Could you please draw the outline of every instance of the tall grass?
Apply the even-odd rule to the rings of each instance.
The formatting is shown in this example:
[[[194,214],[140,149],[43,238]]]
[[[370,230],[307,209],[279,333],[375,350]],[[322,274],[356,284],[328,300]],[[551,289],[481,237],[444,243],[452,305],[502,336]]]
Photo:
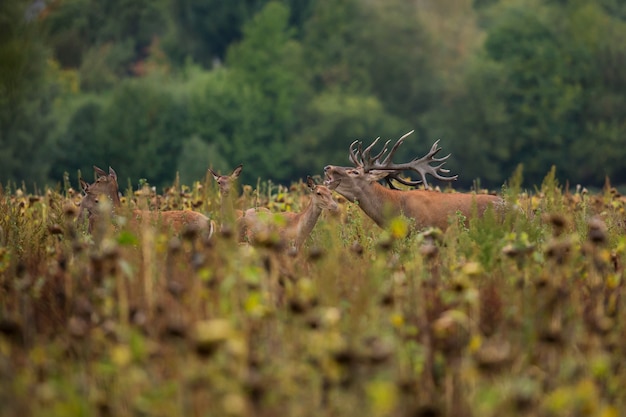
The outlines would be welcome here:
[[[449,230],[411,232],[408,219],[395,219],[388,230],[378,229],[356,206],[343,201],[340,216],[323,216],[301,254],[290,253],[273,244],[256,247],[238,244],[227,227],[206,241],[191,230],[176,237],[147,224],[138,232],[126,228],[123,219],[104,223],[91,236],[75,221],[77,196],[69,189],[30,196],[18,190],[0,195],[0,415],[303,416],[383,416],[620,415],[626,407],[624,358],[626,337],[622,307],[624,252],[624,199],[610,186],[599,194],[564,191],[549,174],[539,189],[525,193],[513,179],[504,191],[509,207],[505,213],[488,212],[483,218],[452,218]],[[150,197],[150,207],[195,209],[218,220],[219,200],[212,179],[188,187],[177,183],[169,193]],[[263,205],[274,210],[300,210],[307,200],[302,184],[286,188],[260,183],[258,194],[249,190],[239,204],[248,207]],[[125,196],[127,206],[143,196],[130,191]]]

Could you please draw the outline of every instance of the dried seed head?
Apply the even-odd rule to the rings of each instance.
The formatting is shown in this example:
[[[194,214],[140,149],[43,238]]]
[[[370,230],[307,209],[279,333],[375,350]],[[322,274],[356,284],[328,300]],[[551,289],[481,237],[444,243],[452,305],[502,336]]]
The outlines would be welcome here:
[[[438,228],[429,228],[420,234],[424,237],[424,241],[428,241],[432,243],[442,243],[443,241],[443,232]]]
[[[316,246],[311,248],[308,253],[308,259],[311,261],[316,261],[322,258],[325,254],[324,250],[321,248]]]
[[[82,339],[86,334],[88,330],[89,326],[87,322],[82,318],[77,316],[73,316],[69,319],[67,328],[69,333],[73,338]]]
[[[378,364],[383,363],[390,359],[393,353],[393,348],[387,343],[377,337],[372,337],[365,340],[363,356],[370,364]]]
[[[129,312],[129,318],[131,323],[136,326],[141,328],[145,327],[148,323],[148,318],[146,314],[142,309],[134,308]]]
[[[170,294],[175,297],[178,298],[184,293],[185,289],[184,285],[178,281],[176,280],[169,280],[167,284],[167,289]]]
[[[310,309],[310,307],[309,303],[308,303],[303,300],[296,298],[291,298],[288,303],[289,310],[293,313],[296,314],[302,314],[306,312]]]
[[[563,343],[563,333],[562,324],[560,320],[553,320],[548,326],[540,332],[539,339],[546,344],[550,344],[559,345]]]
[[[434,321],[432,325],[434,341],[436,348],[446,355],[454,355],[459,354],[469,341],[468,317],[462,312],[457,310],[449,310],[442,313],[440,317]]]
[[[252,403],[258,405],[262,400],[265,394],[268,384],[264,381],[259,372],[253,371],[248,372],[247,376],[244,382],[244,387],[249,398]]]
[[[211,320],[201,321],[195,324],[193,334],[193,340],[195,345],[196,353],[200,356],[209,356],[215,353],[219,347],[223,345],[226,341],[232,337],[234,333],[231,323],[225,319],[213,319]]]
[[[164,329],[163,328],[162,336],[174,339],[178,339],[185,338],[187,334],[187,326],[179,319],[169,319]]]
[[[115,241],[107,239],[102,242],[102,255],[104,259],[109,260],[113,260],[117,259],[120,255],[119,247]]]
[[[431,260],[435,258],[438,254],[439,250],[437,246],[431,242],[425,242],[425,243],[421,245],[419,251],[422,256],[427,260]]]
[[[608,241],[607,230],[606,224],[597,216],[590,219],[588,223],[588,238],[593,244],[598,245],[603,245]]]
[[[508,257],[513,258],[517,257],[521,255],[521,251],[517,246],[512,243],[509,243],[502,248],[502,252],[504,255]]]
[[[358,360],[358,356],[356,352],[352,348],[346,348],[333,352],[332,356],[335,362],[341,365],[349,365],[356,362]]]
[[[494,334],[497,330],[503,319],[503,304],[502,299],[498,290],[498,286],[494,283],[492,283],[480,289],[480,313],[479,328],[484,336],[488,337]]]
[[[568,259],[572,249],[572,243],[570,239],[562,239],[558,240],[553,240],[549,242],[545,250],[545,254],[547,258],[552,259],[558,264],[561,265],[565,263]]]
[[[201,268],[204,264],[206,260],[206,257],[203,252],[195,251],[192,253],[191,260],[191,265],[196,271]]]
[[[412,415],[414,415],[417,417],[438,417],[444,414],[437,405],[433,404],[425,404],[418,407],[414,410]]]
[[[74,203],[70,202],[71,203],[66,203],[63,207],[63,214],[68,218],[75,218],[78,214],[79,210],[78,209]]]
[[[483,344],[479,350],[475,353],[474,358],[479,369],[485,372],[496,372],[501,370],[511,362],[511,344],[507,341],[503,341],[501,342],[490,342]]]
[[[547,214],[543,216],[544,221],[550,224],[553,228],[553,236],[560,236],[565,230],[568,226],[568,222],[566,218],[562,214],[558,213],[554,213],[550,214]]]
[[[9,339],[17,342],[22,340],[22,327],[20,323],[16,320],[8,318],[0,319],[0,334],[8,338]]]
[[[60,225],[56,224],[53,224],[48,226],[48,232],[52,235],[59,235],[63,234],[63,229]]]
[[[316,330],[320,328],[321,324],[321,319],[317,316],[319,315],[309,314],[305,320],[305,322],[308,328],[312,330]]]
[[[356,254],[360,256],[363,254],[364,250],[363,246],[357,241],[354,241],[352,245],[350,246],[350,250]]]
[[[454,292],[458,293],[462,293],[468,289],[472,287],[472,284],[468,277],[463,275],[457,275],[453,277],[450,283],[450,289]]]
[[[395,299],[394,295],[392,290],[386,290],[382,295],[380,299],[380,304],[383,306],[389,307],[394,305]]]

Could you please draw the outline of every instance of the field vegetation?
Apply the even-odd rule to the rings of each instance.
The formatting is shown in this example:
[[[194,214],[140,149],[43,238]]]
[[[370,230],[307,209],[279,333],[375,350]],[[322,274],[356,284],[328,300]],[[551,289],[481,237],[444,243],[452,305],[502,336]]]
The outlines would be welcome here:
[[[397,217],[386,231],[376,226],[356,206],[338,197],[340,214],[324,213],[302,251],[295,253],[270,232],[254,246],[236,243],[234,230],[221,220],[219,194],[212,177],[189,186],[178,184],[156,197],[147,185],[140,191],[127,190],[122,203],[129,210],[134,205],[156,209],[190,209],[202,212],[221,225],[209,239],[189,229],[177,236],[146,224],[137,232],[126,227],[124,209],[90,233],[76,219],[80,195],[67,181],[63,187],[33,193],[8,185],[0,194],[0,416],[515,416],[619,416],[626,407],[624,358],[626,354],[626,326],[622,304],[626,244],[624,214],[626,200],[609,184],[597,194],[559,185],[552,170],[535,190],[523,191],[520,170],[499,192],[509,204],[505,214],[489,212],[481,219],[453,217],[446,232],[430,229],[410,233],[410,221]],[[264,182],[245,187],[233,203],[240,207],[268,207],[272,212],[301,210],[309,198],[303,182],[285,188]]]

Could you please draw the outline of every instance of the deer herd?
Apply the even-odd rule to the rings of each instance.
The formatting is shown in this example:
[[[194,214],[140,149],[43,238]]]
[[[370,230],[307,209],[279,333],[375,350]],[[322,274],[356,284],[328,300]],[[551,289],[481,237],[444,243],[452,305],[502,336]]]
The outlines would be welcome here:
[[[300,213],[288,212],[274,213],[263,207],[243,209],[235,208],[233,192],[234,186],[244,166],[237,166],[230,175],[220,175],[211,169],[209,171],[217,183],[220,199],[220,211],[214,215],[220,220],[222,229],[235,225],[238,241],[252,243],[264,241],[270,233],[274,233],[296,250],[301,248],[324,210],[338,211],[339,207],[333,196],[334,191],[350,202],[358,204],[361,210],[379,226],[384,229],[392,218],[402,215],[411,220],[415,229],[434,227],[444,230],[449,226],[450,217],[459,213],[468,219],[473,215],[482,216],[488,207],[497,207],[503,205],[503,200],[495,195],[471,193],[448,193],[435,191],[430,188],[426,178],[427,173],[440,181],[455,181],[457,176],[445,176],[449,171],[442,167],[450,156],[435,157],[441,149],[436,141],[428,153],[407,163],[393,163],[392,158],[411,131],[400,138],[389,151],[387,141],[380,152],[372,154],[379,138],[364,149],[361,141],[354,141],[349,148],[349,157],[354,166],[348,167],[329,165],[324,168],[325,179],[323,184],[318,184],[309,176],[306,183],[310,192],[310,202]],[[108,173],[94,165],[96,180],[90,185],[80,178],[83,195],[80,205],[79,221],[88,221],[89,232],[93,231],[96,224],[122,209],[116,172],[110,167]],[[177,210],[159,211],[128,209],[127,220],[133,227],[142,227],[147,221],[178,233],[188,228],[194,228],[210,239],[217,223],[201,213],[191,210]],[[417,173],[420,178],[415,180],[402,176],[411,171]],[[422,189],[399,189],[394,182],[410,188],[422,185]],[[388,186],[380,184],[383,179]]]

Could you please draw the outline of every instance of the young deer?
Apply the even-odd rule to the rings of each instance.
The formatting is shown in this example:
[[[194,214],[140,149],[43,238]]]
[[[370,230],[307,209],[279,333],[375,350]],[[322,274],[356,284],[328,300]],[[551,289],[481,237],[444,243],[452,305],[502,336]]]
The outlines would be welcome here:
[[[437,227],[444,230],[448,227],[448,218],[458,212],[469,218],[475,206],[480,217],[488,207],[502,205],[503,201],[500,197],[483,194],[461,193],[443,193],[430,190],[398,190],[390,180],[395,180],[402,184],[412,186],[423,184],[427,189],[426,173],[440,180],[449,181],[457,180],[457,176],[445,177],[439,174],[450,172],[442,167],[450,155],[439,158],[434,157],[439,152],[438,141],[433,144],[429,153],[421,158],[416,158],[407,163],[397,164],[391,161],[395,152],[412,131],[400,138],[385,157],[390,140],[385,143],[382,151],[373,157],[371,152],[378,139],[365,149],[362,148],[362,142],[354,141],[350,146],[349,156],[355,167],[342,167],[329,165],[324,168],[327,185],[340,181],[335,190],[351,202],[358,202],[360,208],[375,222],[381,227],[385,227],[388,221],[396,216],[402,215],[415,220],[415,227],[419,229],[427,227]],[[408,170],[415,171],[421,176],[421,180],[408,180],[400,177],[401,173]],[[389,189],[377,182],[383,178],[391,187]],[[431,167],[431,163],[438,164]]]
[[[270,210],[264,207],[256,207],[243,210],[234,208],[234,198],[231,194],[231,189],[240,175],[243,169],[243,164],[241,164],[234,169],[230,175],[221,175],[209,168],[209,171],[217,183],[221,201],[220,209],[221,219],[222,223],[235,222],[239,231],[239,241],[245,240],[245,234],[246,222],[242,218],[249,216],[253,216],[259,212],[270,213]]]
[[[92,232],[96,222],[100,220],[99,205],[101,195],[109,199],[113,210],[117,210],[121,208],[121,204],[116,172],[109,166],[109,174],[94,165],[97,178],[93,184],[86,183],[82,178],[80,179],[81,187],[84,193],[80,206],[79,220],[84,219],[86,215],[89,221],[89,231]],[[208,218],[200,213],[188,210],[154,211],[133,209],[129,221],[134,225],[141,224],[142,219],[146,219],[152,223],[160,224],[164,227],[169,228],[178,233],[182,231],[186,227],[196,227],[202,232],[208,232],[208,238],[212,233],[213,229],[213,225]]]
[[[230,192],[234,184],[243,170],[243,164],[238,165],[230,175],[221,175],[209,168],[209,171],[217,183],[222,205],[220,207],[222,220],[232,218],[233,214],[235,219],[242,217],[243,211],[239,209],[235,209],[233,199]]]
[[[329,186],[317,185],[311,177],[307,177],[307,184],[311,194],[309,205],[299,213],[289,212],[283,212],[274,214],[262,212],[247,212],[240,220],[247,240],[253,242],[266,239],[276,231],[281,242],[291,244],[297,251],[304,243],[316,224],[323,210],[329,210],[335,212],[339,210],[338,203],[332,198],[332,192],[339,184],[338,180]]]

